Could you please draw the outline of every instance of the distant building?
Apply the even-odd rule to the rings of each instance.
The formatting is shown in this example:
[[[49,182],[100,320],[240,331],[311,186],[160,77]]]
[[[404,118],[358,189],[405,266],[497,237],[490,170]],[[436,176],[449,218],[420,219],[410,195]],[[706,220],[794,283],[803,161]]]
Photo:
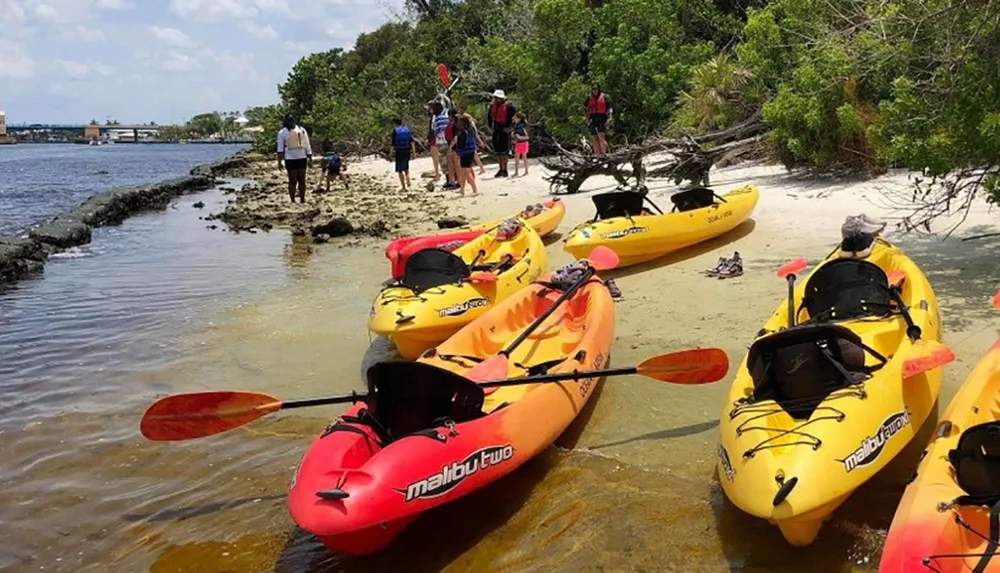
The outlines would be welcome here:
[[[5,138],[7,135],[6,121],[5,112],[2,110],[0,110],[0,138]]]

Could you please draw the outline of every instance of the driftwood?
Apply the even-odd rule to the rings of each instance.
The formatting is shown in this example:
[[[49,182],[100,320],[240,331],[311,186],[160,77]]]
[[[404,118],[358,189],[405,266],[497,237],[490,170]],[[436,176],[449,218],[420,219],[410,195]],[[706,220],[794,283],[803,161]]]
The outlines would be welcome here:
[[[585,180],[595,175],[612,176],[621,186],[629,186],[631,178],[635,187],[643,186],[648,178],[672,178],[677,185],[685,180],[701,185],[709,185],[708,171],[716,162],[731,160],[756,148],[769,128],[758,113],[741,123],[721,131],[694,137],[684,136],[677,138],[654,138],[637,145],[627,145],[605,155],[593,155],[567,150],[553,140],[552,145],[558,153],[542,159],[542,163],[551,173],[546,179],[554,193],[571,194],[578,193]],[[668,156],[659,162],[647,164],[646,156],[663,152]]]

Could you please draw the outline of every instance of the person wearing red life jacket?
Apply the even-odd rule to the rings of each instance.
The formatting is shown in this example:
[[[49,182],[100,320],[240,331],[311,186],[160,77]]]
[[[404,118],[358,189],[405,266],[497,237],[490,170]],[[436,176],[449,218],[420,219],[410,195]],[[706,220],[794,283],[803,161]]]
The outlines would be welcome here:
[[[516,109],[511,103],[506,101],[504,90],[499,89],[494,92],[492,101],[488,109],[488,123],[492,130],[492,143],[498,158],[499,170],[494,177],[507,177],[508,161],[511,149],[511,133]]]
[[[605,154],[610,151],[606,140],[607,125],[613,121],[612,114],[612,104],[607,95],[602,92],[599,84],[594,83],[591,92],[584,105],[586,116],[593,139],[593,146],[595,154]]]

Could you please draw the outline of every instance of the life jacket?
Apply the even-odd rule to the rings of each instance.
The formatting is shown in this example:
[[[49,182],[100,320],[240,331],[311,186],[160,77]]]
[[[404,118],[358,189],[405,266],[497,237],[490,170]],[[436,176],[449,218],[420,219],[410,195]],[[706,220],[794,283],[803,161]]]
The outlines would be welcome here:
[[[453,138],[455,134],[455,130],[457,126],[457,122],[452,122],[450,120],[444,131],[445,136],[446,140],[450,143]]]
[[[394,128],[395,136],[395,148],[398,150],[409,150],[412,138],[409,128],[406,126],[402,126]]]
[[[459,140],[456,146],[456,150],[459,155],[465,156],[475,154],[477,150],[477,145],[475,137],[471,129],[461,133]]]
[[[527,138],[528,135],[527,130],[527,125],[523,122],[514,125],[514,130],[517,135],[521,137]],[[526,139],[522,141],[528,141]]]
[[[305,148],[306,136],[305,131],[296,126],[296,128],[289,130],[286,142],[286,149],[298,149]]]
[[[607,114],[607,108],[605,95],[602,93],[599,97],[595,98],[592,94],[589,98],[588,103],[589,112],[592,114]]]
[[[508,103],[506,102],[501,103],[493,102],[490,107],[490,116],[495,124],[506,124],[508,111]]]
[[[337,154],[331,154],[328,158],[328,165],[329,169],[334,170],[339,170],[342,164],[341,159]]]

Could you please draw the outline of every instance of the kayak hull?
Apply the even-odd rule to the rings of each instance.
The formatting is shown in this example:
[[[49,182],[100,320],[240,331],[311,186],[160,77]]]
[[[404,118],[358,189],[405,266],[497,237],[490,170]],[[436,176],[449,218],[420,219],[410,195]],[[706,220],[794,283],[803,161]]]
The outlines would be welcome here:
[[[595,247],[602,246],[612,249],[620,259],[619,268],[643,263],[730,232],[751,217],[759,198],[759,190],[752,184],[723,195],[724,202],[717,198],[714,205],[689,211],[628,217],[616,217],[583,223],[572,230],[567,236],[564,249],[579,260],[588,257]]]
[[[486,233],[453,251],[468,264],[476,261],[477,265],[497,263],[509,256],[517,260],[510,268],[499,273],[495,282],[471,280],[431,288],[418,293],[404,286],[390,286],[382,289],[373,301],[367,325],[371,332],[389,339],[404,358],[414,359],[427,350],[449,338],[474,319],[484,314],[494,305],[510,296],[541,275],[547,267],[547,255],[544,244],[536,232],[525,225],[516,236],[508,240],[497,240],[497,229]]]
[[[985,537],[989,537],[989,508],[982,506],[950,506],[954,500],[965,493],[956,481],[948,456],[949,450],[956,448],[963,431],[974,425],[1000,420],[1000,341],[999,339],[977,363],[942,415],[916,470],[915,479],[908,484],[895,514],[884,545],[879,570],[884,573],[910,573],[930,571],[925,560],[943,573],[965,573],[973,571],[1000,572],[1000,555],[983,562],[981,555],[987,550],[987,541],[958,523],[956,516]],[[960,556],[948,558],[936,557],[945,555]]]
[[[805,546],[813,543],[824,521],[859,487],[886,465],[910,442],[935,407],[942,380],[941,367],[903,380],[902,365],[913,344],[906,335],[906,323],[897,312],[885,318],[866,318],[835,323],[855,333],[864,344],[888,358],[886,363],[863,382],[829,393],[809,415],[794,417],[772,399],[747,401],[754,393],[754,381],[747,364],[750,353],[743,357],[721,415],[717,467],[725,495],[741,510],[777,525],[790,545]],[[936,297],[921,270],[899,249],[879,239],[868,260],[886,271],[897,270],[905,274],[902,296],[924,338],[939,341],[941,330]],[[787,300],[782,302],[766,323],[757,341],[782,333],[787,324]],[[796,301],[802,301],[808,277],[797,282]],[[876,359],[865,354],[866,366],[876,365]],[[835,259],[836,253],[816,267],[813,272]]]
[[[381,443],[370,426],[356,421],[364,404],[356,404],[331,423],[309,446],[289,489],[288,509],[295,522],[334,551],[350,554],[366,554],[380,550],[423,512],[467,495],[498,480],[550,446],[583,409],[600,379],[583,379],[578,381],[512,386],[489,390],[482,408],[484,416],[450,426],[446,424],[403,437],[387,444]],[[614,332],[614,304],[603,284],[595,281],[583,287],[547,319],[544,325],[510,356],[510,374],[523,377],[526,371],[514,363],[530,365],[556,360],[549,373],[600,369],[608,363]],[[558,296],[559,291],[540,294],[543,287],[535,284],[502,302],[419,360],[463,374],[480,361],[494,354],[514,338]],[[337,499],[321,498],[317,492],[336,489],[344,493]],[[450,354],[474,358],[454,359]]]

